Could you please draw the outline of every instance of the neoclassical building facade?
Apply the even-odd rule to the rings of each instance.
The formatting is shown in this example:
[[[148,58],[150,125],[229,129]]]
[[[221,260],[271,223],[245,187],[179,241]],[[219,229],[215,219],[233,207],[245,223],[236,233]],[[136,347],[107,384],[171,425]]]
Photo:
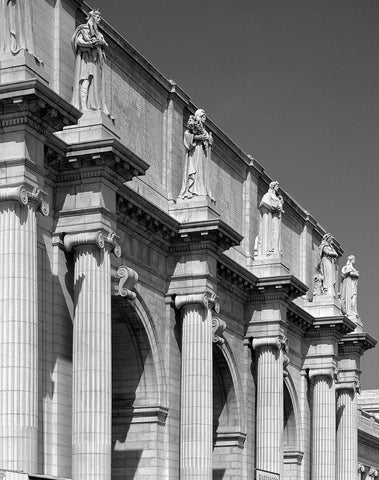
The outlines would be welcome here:
[[[212,480],[250,479],[271,480],[371,480],[379,476],[379,391],[359,393],[360,357],[377,342],[366,331],[358,313],[357,294],[358,271],[352,254],[344,266],[337,264],[343,252],[340,244],[255,161],[220,130],[177,84],[165,78],[92,9],[81,0],[0,0],[0,475],[6,479],[19,480],[56,477],[77,480]]]

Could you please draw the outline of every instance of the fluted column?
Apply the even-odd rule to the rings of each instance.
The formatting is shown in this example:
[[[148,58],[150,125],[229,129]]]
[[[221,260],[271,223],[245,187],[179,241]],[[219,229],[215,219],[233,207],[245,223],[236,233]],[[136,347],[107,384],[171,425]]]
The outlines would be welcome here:
[[[74,292],[75,296],[75,313],[73,331],[73,400],[72,439],[72,480],[111,480],[111,420],[112,412],[111,335],[111,291],[110,246],[101,232],[89,232],[79,234],[70,234],[65,236],[64,243],[68,252],[74,247],[75,253]]]
[[[339,383],[336,385],[337,399],[337,480],[356,480],[357,474],[358,452],[357,417],[357,411],[356,392],[357,384],[354,382],[348,382],[346,383]]]
[[[212,480],[213,412],[213,368],[212,347],[213,339],[211,306],[217,305],[215,296],[206,294],[178,295],[175,300],[176,308],[182,308],[182,359],[181,382],[181,415],[180,438],[180,480]]]
[[[309,377],[313,385],[312,427],[312,480],[335,480],[336,439],[336,408],[334,378],[334,371],[330,368],[310,370]]]
[[[273,337],[252,339],[252,348],[256,350],[257,370],[257,393],[256,416],[256,468],[280,474],[282,469],[283,461],[283,360],[282,351],[286,343],[282,337]]]
[[[48,215],[48,207],[43,193],[39,189],[29,193],[22,184],[15,187],[0,188],[0,362],[0,467],[4,469],[23,470],[29,473],[37,473],[38,388],[38,315],[37,282],[37,244],[36,211],[40,210],[44,215]]]

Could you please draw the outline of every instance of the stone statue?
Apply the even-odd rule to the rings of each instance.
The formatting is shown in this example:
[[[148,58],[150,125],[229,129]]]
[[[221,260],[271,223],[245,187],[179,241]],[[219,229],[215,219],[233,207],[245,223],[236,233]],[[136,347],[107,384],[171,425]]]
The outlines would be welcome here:
[[[207,175],[208,175],[207,166],[210,163],[211,149],[213,142],[212,134],[207,132],[204,126],[206,119],[206,114],[204,110],[197,109],[194,116],[190,116],[187,124],[187,128],[184,134],[184,145],[186,149],[185,167],[184,171],[182,187],[178,197],[182,199],[189,199],[195,196],[206,195],[212,198],[211,194],[208,188]]]
[[[71,40],[72,47],[76,58],[73,94],[72,104],[77,108],[83,112],[90,111],[103,111],[106,115],[110,115],[105,103],[104,86],[104,69],[106,57],[104,50],[108,45],[103,36],[97,28],[101,20],[100,12],[96,10],[88,12],[87,23],[78,26]]]
[[[314,295],[330,295],[334,297],[336,296],[336,292],[335,287],[336,283],[335,272],[335,265],[338,254],[333,246],[333,238],[331,234],[328,233],[324,235],[318,250],[318,262],[316,267]]]
[[[341,288],[341,301],[347,315],[355,317],[355,318],[359,316],[357,310],[357,287],[358,283],[359,273],[354,267],[355,259],[355,255],[348,256],[346,265],[341,269],[341,275],[342,279]]]
[[[31,0],[0,0],[0,54],[5,53],[10,53],[16,56],[21,50],[26,50],[32,55],[34,55],[34,47],[32,27],[32,11]]]
[[[282,196],[278,194],[279,184],[276,180],[270,183],[267,193],[263,196],[259,206],[260,212],[260,220],[259,235],[256,239],[255,254],[259,256],[280,256],[282,252],[281,249],[281,217],[284,212],[283,207],[284,202]]]

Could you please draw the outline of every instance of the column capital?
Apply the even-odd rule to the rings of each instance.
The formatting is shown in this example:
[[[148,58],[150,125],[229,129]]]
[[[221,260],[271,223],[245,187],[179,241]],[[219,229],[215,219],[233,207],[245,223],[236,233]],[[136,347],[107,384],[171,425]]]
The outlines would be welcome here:
[[[220,310],[219,297],[215,293],[205,292],[203,293],[197,293],[185,295],[177,295],[175,298],[175,306],[178,310],[185,305],[196,304],[204,305],[203,306],[208,309],[214,309],[217,314]]]
[[[309,375],[309,380],[314,381],[315,381],[316,378],[324,376],[324,377],[328,377],[329,379],[333,381],[335,377],[335,373],[336,373],[334,368],[321,368],[317,369],[310,369],[309,372],[308,377]]]
[[[357,468],[357,472],[360,474],[365,472],[366,468],[362,463],[358,463]]]
[[[359,393],[360,391],[360,383],[357,379],[353,381],[340,381],[336,382],[336,387],[335,385],[336,391],[341,390],[350,390],[354,392],[355,393]]]
[[[379,475],[379,471],[375,467],[371,467],[368,473],[368,477],[372,478],[373,479],[377,478]]]
[[[8,202],[12,201],[17,202],[21,205],[25,206],[28,204],[34,206],[35,210],[41,212],[43,216],[48,216],[49,212],[49,206],[47,200],[47,194],[38,187],[33,189],[33,191],[28,191],[24,184],[15,186],[7,187],[0,187],[0,202]]]
[[[63,243],[65,249],[69,252],[79,246],[88,245],[93,245],[100,249],[104,249],[106,245],[110,247],[111,251],[112,251],[118,259],[121,255],[121,248],[117,241],[118,237],[114,232],[110,232],[106,237],[103,232],[99,230],[100,231],[93,231],[74,233],[68,233],[64,236]]]
[[[275,347],[279,350],[283,350],[284,352],[288,352],[288,341],[287,337],[281,336],[276,336],[274,337],[253,338],[251,343],[253,350],[257,350],[260,348],[268,346]]]

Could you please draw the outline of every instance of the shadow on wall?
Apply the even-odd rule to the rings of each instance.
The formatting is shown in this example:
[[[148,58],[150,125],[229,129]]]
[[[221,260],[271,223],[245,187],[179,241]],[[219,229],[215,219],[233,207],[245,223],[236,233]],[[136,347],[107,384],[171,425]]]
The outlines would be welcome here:
[[[213,469],[212,478],[212,480],[222,480],[224,477],[225,473],[225,469]]]

